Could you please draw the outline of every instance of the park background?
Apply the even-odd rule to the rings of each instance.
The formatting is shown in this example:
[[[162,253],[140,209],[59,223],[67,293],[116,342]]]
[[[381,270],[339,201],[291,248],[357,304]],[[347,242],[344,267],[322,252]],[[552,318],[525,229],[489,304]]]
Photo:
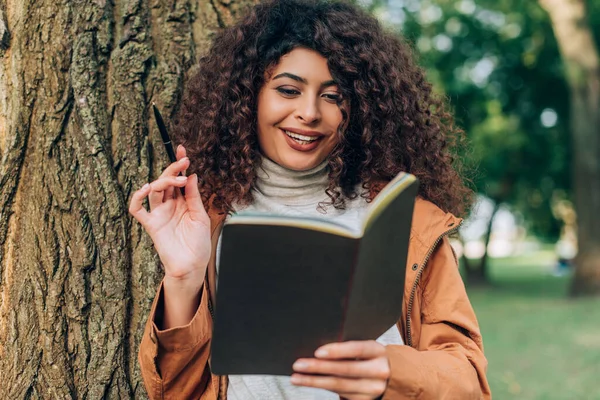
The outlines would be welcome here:
[[[218,30],[234,22],[250,2],[243,0],[51,0],[0,0],[0,357],[0,398],[146,398],[135,357],[144,321],[161,275],[158,259],[148,238],[126,212],[131,193],[155,177],[168,164],[148,107],[154,100],[168,118],[176,111],[188,72]],[[479,198],[454,243],[461,260],[461,269],[481,326],[489,366],[488,375],[495,399],[600,399],[600,1],[596,0],[371,0],[358,3],[411,43],[436,92],[447,98],[471,145],[458,155],[470,168],[469,179]]]
[[[412,43],[437,92],[446,96],[454,111],[458,124],[464,129],[471,146],[459,157],[471,165],[471,181],[478,194],[478,200],[455,242],[469,294],[480,323],[489,364],[488,376],[494,399],[600,399],[600,192],[600,1],[544,0],[540,1],[484,0],[391,0],[385,3],[374,0],[361,3],[392,29],[396,30]]]

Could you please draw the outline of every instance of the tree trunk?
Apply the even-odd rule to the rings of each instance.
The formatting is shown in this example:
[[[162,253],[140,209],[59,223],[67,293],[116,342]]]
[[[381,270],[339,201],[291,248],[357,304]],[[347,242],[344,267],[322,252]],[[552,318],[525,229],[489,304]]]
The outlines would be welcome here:
[[[0,0],[0,378],[0,399],[56,398],[65,399],[146,398],[137,363],[137,351],[150,305],[162,273],[150,239],[127,213],[131,193],[156,177],[168,162],[147,106],[154,100],[167,117],[177,109],[187,71],[207,48],[213,34],[224,25],[231,23],[249,2],[156,0]]]
[[[594,41],[589,22],[586,17],[586,6],[583,0],[540,0],[541,4],[549,13],[562,57],[568,84],[570,88],[571,132],[573,147],[573,163],[574,203],[578,218],[578,254],[575,260],[575,273],[571,291],[573,296],[590,295],[600,295],[600,116],[600,60],[598,48]]]
[[[494,199],[494,207],[488,223],[484,239],[484,254],[478,262],[469,260],[463,254],[467,275],[467,282],[471,285],[490,285],[488,259],[489,261],[488,248],[492,231],[493,222],[496,215],[500,208],[500,201]]]
[[[489,282],[489,254],[488,250],[489,244],[491,237],[493,222],[500,208],[501,203],[499,201],[495,201],[493,210],[490,218],[488,223],[487,230],[485,237],[485,250],[479,264],[480,277],[481,281],[485,282]]]

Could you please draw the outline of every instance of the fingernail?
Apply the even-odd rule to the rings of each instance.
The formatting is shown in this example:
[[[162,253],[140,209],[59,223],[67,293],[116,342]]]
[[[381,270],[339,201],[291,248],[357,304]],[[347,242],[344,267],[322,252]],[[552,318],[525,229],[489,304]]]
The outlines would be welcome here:
[[[326,357],[330,354],[329,353],[327,350],[323,349],[319,349],[315,352],[315,356],[318,357]]]
[[[148,189],[150,186],[149,182],[148,184],[147,182],[141,189],[144,191]]]
[[[180,182],[185,182],[187,181],[187,177],[185,176],[180,176],[176,177],[176,180]]]
[[[306,362],[298,361],[293,364],[293,369],[298,370],[303,370],[307,368],[308,366],[308,364]]]
[[[178,145],[176,150],[179,151],[182,146],[180,145]]]
[[[302,382],[302,378],[298,377],[300,376],[292,375],[291,378],[291,383],[296,384],[300,384]]]
[[[179,160],[179,162],[183,164],[187,159],[188,161],[188,157],[185,157]]]

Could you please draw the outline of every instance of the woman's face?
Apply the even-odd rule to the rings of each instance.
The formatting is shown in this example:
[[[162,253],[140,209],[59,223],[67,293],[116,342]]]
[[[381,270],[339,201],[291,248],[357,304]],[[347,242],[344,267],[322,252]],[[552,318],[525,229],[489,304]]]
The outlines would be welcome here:
[[[338,127],[342,121],[342,113],[337,104],[341,94],[331,75],[325,58],[315,51],[304,48],[297,48],[282,57],[279,63],[274,67],[260,91],[258,99],[258,138],[261,151],[269,159],[286,168],[299,171],[310,169],[318,165],[327,158],[339,141],[337,134]]]

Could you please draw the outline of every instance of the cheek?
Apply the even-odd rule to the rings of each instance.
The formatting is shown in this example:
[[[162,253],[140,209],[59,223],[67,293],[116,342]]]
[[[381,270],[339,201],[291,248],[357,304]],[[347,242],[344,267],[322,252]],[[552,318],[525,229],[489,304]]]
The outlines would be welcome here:
[[[332,135],[328,143],[327,147],[329,152],[334,148],[340,143],[340,139],[337,133],[336,133]]]
[[[343,116],[341,111],[338,108],[336,111],[332,110],[331,114],[327,121],[327,125],[329,126],[329,129],[332,133],[329,143],[330,148],[336,146],[340,141],[340,135],[338,131],[340,127],[343,123]]]
[[[281,101],[281,99],[267,93],[265,93],[259,97],[257,112],[258,124],[261,129],[268,129],[284,120],[290,114],[289,107],[285,101]]]
[[[338,127],[342,124],[343,120],[343,114],[341,109],[336,105],[327,104],[328,105],[324,113],[324,118],[326,119],[327,123],[331,128],[332,130],[337,131]]]

